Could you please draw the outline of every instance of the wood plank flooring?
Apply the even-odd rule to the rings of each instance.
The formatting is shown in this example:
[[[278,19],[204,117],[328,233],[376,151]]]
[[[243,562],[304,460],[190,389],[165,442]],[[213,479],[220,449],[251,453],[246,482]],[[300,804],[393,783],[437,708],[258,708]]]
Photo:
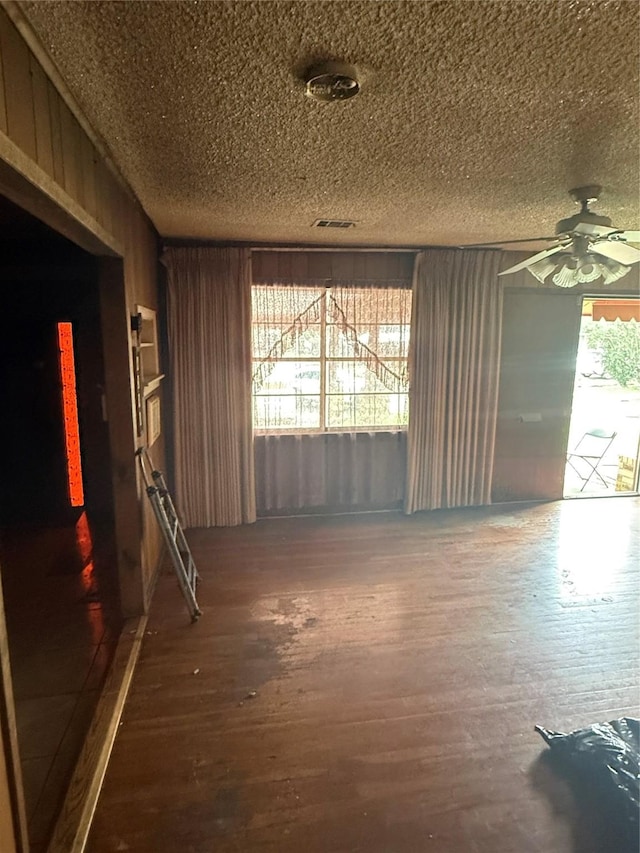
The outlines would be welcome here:
[[[169,573],[160,579],[134,684],[113,753],[88,846],[89,853],[220,853],[264,851],[302,853],[622,853],[614,828],[599,819],[596,809],[582,810],[552,766],[534,724],[565,730],[638,712],[638,580],[640,561],[639,500],[632,497],[424,513],[409,518],[394,514],[266,520],[241,528],[191,531],[190,539],[201,576],[202,620],[191,626],[174,578]]]
[[[122,622],[120,615],[113,569],[113,546],[108,532],[96,524],[90,524],[83,512],[75,521],[7,526],[0,529],[0,559],[19,748],[31,853],[45,851],[77,759],[88,731],[116,645]]]

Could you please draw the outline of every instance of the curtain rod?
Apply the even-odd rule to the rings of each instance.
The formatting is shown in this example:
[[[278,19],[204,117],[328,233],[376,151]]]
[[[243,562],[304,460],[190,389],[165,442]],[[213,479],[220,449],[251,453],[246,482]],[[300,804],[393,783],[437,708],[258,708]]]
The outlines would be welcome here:
[[[315,276],[299,278],[294,278],[267,276],[263,276],[252,279],[254,284],[269,286],[288,286],[292,284],[297,284],[302,287],[303,286],[319,287],[324,286],[328,287],[334,284],[342,285],[360,283],[366,284],[372,288],[390,286],[398,286],[411,284],[411,277],[396,278],[373,279],[366,277],[325,277]]]
[[[262,246],[258,245],[250,247],[251,251],[270,252],[299,252],[351,253],[417,253],[422,250],[418,248],[372,247],[321,247],[303,246],[297,247],[287,246],[283,247],[271,246]]]
[[[317,244],[309,245],[302,244],[296,245],[255,244],[244,241],[221,241],[191,238],[173,238],[167,237],[162,240],[162,250],[169,248],[225,248],[229,247],[246,248],[251,251],[272,252],[349,252],[356,253],[360,252],[381,253],[418,253],[424,248],[452,248],[431,246],[427,247],[377,247],[318,246]]]
[[[468,248],[463,246],[441,245],[427,245],[419,247],[373,247],[360,246],[354,247],[343,246],[291,245],[280,246],[271,244],[253,244],[241,241],[217,241],[189,238],[165,238],[162,242],[162,249],[175,248],[245,248],[253,252],[303,253],[311,252],[323,253],[371,253],[416,254],[426,249],[461,250]],[[487,247],[486,250],[499,251],[504,250]]]
[[[249,251],[272,252],[295,252],[300,253],[304,252],[353,253],[395,253],[416,254],[425,250],[433,249],[444,250],[463,250],[473,248],[484,248],[480,246],[471,247],[452,245],[427,245],[420,247],[347,247],[305,246],[285,246],[261,245],[248,245]],[[502,251],[504,250],[488,246],[483,250]]]

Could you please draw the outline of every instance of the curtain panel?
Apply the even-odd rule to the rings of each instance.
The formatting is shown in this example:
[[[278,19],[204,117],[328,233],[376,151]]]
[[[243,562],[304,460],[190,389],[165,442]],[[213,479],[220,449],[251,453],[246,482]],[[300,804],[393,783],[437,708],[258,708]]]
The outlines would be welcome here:
[[[502,312],[502,285],[497,277],[501,253],[493,250],[433,250],[420,251],[415,262],[409,367],[410,385],[405,510],[408,514],[420,510],[490,504],[497,411]]]
[[[251,405],[251,283],[249,250],[237,248],[169,248],[163,257],[168,273],[168,322],[170,358],[174,396],[175,470],[177,501],[187,527],[231,526],[254,521],[256,517]]]
[[[255,436],[256,494],[258,515],[266,515],[312,509],[329,511],[366,510],[400,508],[403,499],[406,461],[406,431],[391,432],[372,432],[285,434],[259,434]]]

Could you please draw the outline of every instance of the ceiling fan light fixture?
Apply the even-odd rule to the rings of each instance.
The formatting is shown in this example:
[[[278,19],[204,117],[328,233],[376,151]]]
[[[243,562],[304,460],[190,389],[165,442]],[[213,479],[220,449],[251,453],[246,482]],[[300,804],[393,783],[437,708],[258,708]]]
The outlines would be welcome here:
[[[554,265],[554,269],[557,269],[551,280],[556,286],[567,288],[594,281],[601,277],[604,285],[608,285],[629,273],[630,267],[618,263],[608,258],[601,258],[592,254],[583,257],[569,256]],[[540,280],[540,276],[533,272],[534,276]]]
[[[596,280],[598,278],[602,275],[599,262],[592,256],[589,255],[580,259],[577,266],[577,275],[579,283],[584,283]]]
[[[499,272],[499,276],[510,275],[526,269],[541,283],[551,280],[556,286],[568,288],[602,279],[605,286],[625,276],[634,264],[640,264],[640,249],[628,244],[640,242],[640,231],[612,227],[609,217],[599,216],[588,209],[589,202],[597,199],[602,189],[597,185],[588,185],[571,190],[571,196],[582,206],[579,213],[556,224],[556,237],[532,238],[531,242],[554,241],[556,245],[538,252],[525,260]],[[521,239],[482,244],[492,246],[529,242]],[[468,247],[477,248],[479,243]]]
[[[557,271],[552,277],[552,282],[559,287],[568,288],[576,286],[579,282],[578,275],[578,268],[576,264],[571,265],[570,261],[565,262],[567,263],[561,265]]]
[[[536,277],[539,282],[543,284],[546,279],[556,268],[558,264],[557,260],[549,258],[543,258],[527,268],[530,273]]]
[[[631,267],[619,263],[610,259],[604,259],[601,263],[601,267],[603,282],[603,284],[608,285],[625,276],[630,271]]]

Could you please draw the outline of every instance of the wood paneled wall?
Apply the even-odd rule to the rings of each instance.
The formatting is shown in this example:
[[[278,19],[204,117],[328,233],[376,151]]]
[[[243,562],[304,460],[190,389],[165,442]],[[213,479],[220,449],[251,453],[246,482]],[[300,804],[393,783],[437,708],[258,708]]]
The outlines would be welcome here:
[[[94,232],[114,248],[131,247],[131,241],[126,238],[132,219],[141,215],[133,200],[105,162],[29,49],[4,10],[0,9],[0,130],[24,156],[24,165],[28,167],[30,179],[46,193],[56,188],[64,194],[56,193],[61,200],[66,195],[69,209],[73,212],[83,211],[83,222],[93,226]],[[5,143],[2,153],[6,153],[7,147]]]
[[[110,167],[41,66],[4,10],[0,11],[0,191],[59,231],[95,254],[119,255],[123,258],[126,311],[133,314],[137,303],[157,309],[157,235],[132,193]],[[137,555],[128,552],[127,558],[143,565],[144,586],[140,601],[145,597],[160,551],[160,538],[146,501],[141,499],[144,535]],[[130,439],[122,443],[120,458],[114,460],[118,470],[132,466],[135,437],[132,413],[117,406],[118,417],[128,417]],[[164,465],[161,443],[154,447],[154,461],[160,466]],[[127,317],[120,317],[119,322],[126,323]]]
[[[580,312],[576,298],[561,292],[525,289],[505,292],[501,375],[493,485],[493,501],[561,498],[562,494],[580,318]],[[539,421],[528,421],[531,416],[541,417]]]
[[[124,578],[123,605],[128,615],[141,612],[147,601],[161,551],[161,537],[141,485],[134,456],[137,440],[135,428],[130,319],[138,303],[157,310],[157,235],[134,196],[82,121],[77,119],[63,96],[64,84],[54,85],[55,73],[50,78],[36,56],[13,23],[14,6],[0,7],[0,193],[91,253],[103,256],[102,294],[110,315],[103,317],[107,402],[109,411],[120,578]],[[25,851],[24,828],[14,829],[25,820],[15,805],[16,787],[3,776],[0,761],[0,847]],[[9,742],[3,730],[3,755],[17,765],[16,742]],[[165,465],[161,440],[154,447],[154,462],[159,468]],[[13,833],[9,825],[6,804],[12,802]],[[0,654],[6,654],[6,637],[0,630]],[[0,700],[8,698],[0,685]]]
[[[252,279],[255,283],[292,282],[298,284],[323,284],[327,282],[344,282],[359,281],[373,284],[390,282],[397,286],[411,287],[412,283],[415,253],[411,252],[374,252],[360,251],[356,252],[306,251],[267,251],[253,250],[252,255]]]

